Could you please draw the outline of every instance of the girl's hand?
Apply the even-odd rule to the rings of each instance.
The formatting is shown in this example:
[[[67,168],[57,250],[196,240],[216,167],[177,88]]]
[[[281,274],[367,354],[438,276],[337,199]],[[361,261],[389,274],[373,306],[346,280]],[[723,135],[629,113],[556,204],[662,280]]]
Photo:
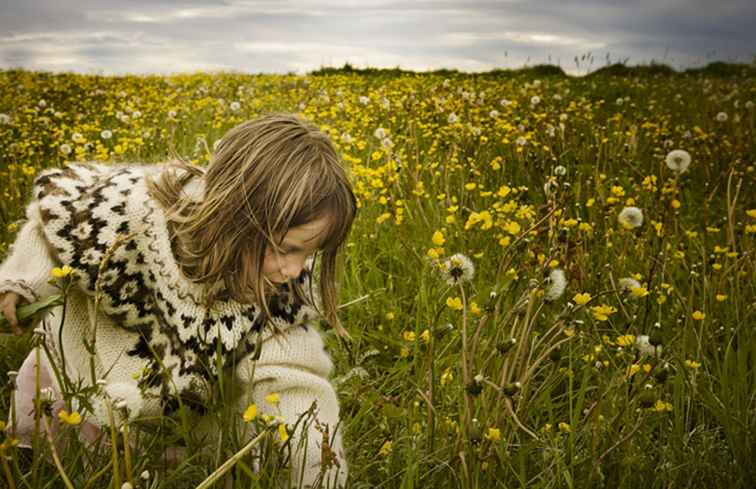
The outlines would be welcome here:
[[[7,292],[0,295],[0,311],[11,326],[13,333],[19,336],[23,333],[20,327],[19,327],[16,313],[16,309],[22,298],[17,294],[13,292]]]

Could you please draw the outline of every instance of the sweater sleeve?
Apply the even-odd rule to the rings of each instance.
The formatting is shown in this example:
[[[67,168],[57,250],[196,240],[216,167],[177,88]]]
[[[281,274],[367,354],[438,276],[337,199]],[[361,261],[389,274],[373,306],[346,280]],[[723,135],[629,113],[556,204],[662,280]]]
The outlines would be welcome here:
[[[339,405],[335,390],[327,379],[333,368],[331,360],[325,351],[323,341],[316,326],[310,325],[290,328],[281,334],[268,337],[263,343],[260,357],[256,362],[242,361],[236,370],[240,380],[248,386],[248,394],[241,399],[244,406],[254,402],[260,413],[283,418],[289,429],[296,425],[290,439],[292,454],[291,476],[294,487],[306,487],[322,480],[324,489],[345,486],[348,471],[342,444],[342,426],[339,422]],[[265,397],[273,393],[278,394],[279,400],[277,404],[270,404]],[[302,417],[314,403],[315,403],[314,417]],[[329,440],[327,448],[323,446],[324,439]],[[328,439],[323,436],[327,431]]]
[[[55,288],[48,283],[52,269],[58,264],[41,229],[41,219],[38,204],[33,201],[27,208],[27,222],[23,225],[10,249],[8,256],[0,267],[0,294],[7,292],[15,292],[28,302],[34,302],[48,297],[56,292]]]

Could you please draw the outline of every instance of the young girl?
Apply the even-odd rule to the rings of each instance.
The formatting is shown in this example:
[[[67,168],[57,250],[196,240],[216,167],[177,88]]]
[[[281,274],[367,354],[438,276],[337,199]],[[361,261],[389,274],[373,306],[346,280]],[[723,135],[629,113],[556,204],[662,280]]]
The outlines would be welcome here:
[[[184,164],[136,166],[77,164],[45,171],[35,181],[26,221],[0,271],[0,308],[18,335],[15,307],[21,303],[39,301],[57,292],[48,282],[53,268],[67,265],[72,272],[65,313],[58,307],[42,324],[53,358],[42,357],[41,382],[60,397],[61,388],[49,365],[59,361],[73,385],[98,383],[102,389],[81,432],[92,437],[109,424],[101,397],[105,395],[130,418],[159,416],[173,410],[181,400],[202,400],[221,375],[230,375],[239,388],[238,412],[254,403],[262,413],[282,417],[291,432],[292,474],[297,484],[343,485],[347,472],[341,441],[338,400],[328,379],[332,366],[315,323],[321,315],[339,332],[346,335],[336,315],[335,271],[337,254],[348,233],[356,213],[355,197],[333,145],[314,125],[292,114],[273,114],[238,125],[223,137],[206,170]],[[17,436],[28,443],[34,424],[35,356],[31,353],[18,373],[15,413]],[[320,258],[319,290],[313,291],[309,258]],[[91,376],[90,357],[84,342],[95,339],[95,380]],[[315,402],[315,422],[296,423]]]

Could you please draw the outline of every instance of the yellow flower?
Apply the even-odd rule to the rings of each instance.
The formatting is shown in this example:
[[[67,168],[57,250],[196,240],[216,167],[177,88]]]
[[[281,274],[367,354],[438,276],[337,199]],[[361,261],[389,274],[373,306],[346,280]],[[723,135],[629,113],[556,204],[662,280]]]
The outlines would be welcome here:
[[[289,435],[285,423],[280,423],[278,426],[278,434],[281,442],[284,443],[289,439]]]
[[[414,342],[416,339],[416,333],[412,331],[404,331],[402,334],[404,340],[408,342]]]
[[[573,299],[574,302],[579,305],[584,305],[588,303],[591,299],[591,295],[589,293],[585,292],[586,293],[579,293],[574,296]]]
[[[721,293],[716,295],[716,299],[718,302],[722,302],[726,300],[728,296],[725,294],[724,294]]]
[[[500,441],[501,437],[501,433],[500,429],[493,427],[489,427],[486,432],[484,436],[487,440],[494,442],[496,442]]]
[[[568,423],[564,422],[559,422],[558,426],[559,430],[565,433],[569,433],[572,432],[572,428],[571,427]]]
[[[265,401],[270,404],[273,405],[277,405],[280,401],[280,397],[278,393],[273,392],[265,396]]]
[[[756,209],[750,209],[746,211],[746,214],[750,217],[756,219]]]
[[[601,305],[592,307],[591,311],[594,318],[600,321],[607,321],[610,315],[614,314],[617,310],[612,306],[603,304]]]
[[[653,408],[652,409],[657,412],[672,411],[673,407],[671,403],[663,401],[659,399],[660,400],[657,400]]]
[[[553,269],[558,267],[559,265],[559,261],[554,259],[549,262],[549,267]]]
[[[53,277],[61,279],[62,278],[68,277],[73,271],[73,269],[68,265],[66,265],[61,268],[61,267],[54,267],[51,273]]]
[[[626,374],[626,377],[630,378],[634,375],[639,371],[641,367],[637,364],[633,364],[628,367]]]
[[[616,343],[619,346],[624,347],[631,346],[635,341],[635,336],[631,334],[625,334],[627,335],[622,335],[617,338]]]
[[[421,334],[420,337],[423,342],[427,344],[430,342],[430,333],[429,329],[425,329]]]
[[[511,188],[505,185],[503,185],[498,189],[497,196],[504,198],[511,192]]]
[[[392,451],[393,447],[393,445],[392,441],[388,440],[384,442],[384,443],[379,450],[379,455],[385,457],[389,455]]]
[[[696,369],[700,368],[701,364],[702,363],[692,360],[685,360],[684,365],[685,363],[685,366],[692,369]]]
[[[65,410],[58,411],[58,417],[60,420],[62,422],[69,425],[77,425],[81,423],[82,419],[80,414],[76,411],[69,413]]]
[[[0,432],[4,432],[6,428],[6,423],[4,421],[0,421]]]
[[[681,206],[680,200],[674,199],[671,202],[671,207],[674,209],[679,209]]]
[[[463,305],[461,299],[457,297],[451,298],[453,297],[449,297],[448,299],[447,297],[446,305],[450,308],[454,310],[461,310],[463,309]]]
[[[520,233],[521,229],[521,227],[517,222],[513,221],[508,221],[503,227],[504,230],[513,235],[516,235]]]
[[[473,190],[477,187],[476,183],[472,182],[465,184],[464,186],[466,190]]]
[[[589,198],[586,202],[586,207],[589,208],[593,206],[595,202],[595,198]]]
[[[640,287],[634,287],[630,289],[630,292],[633,297],[640,298],[644,297],[650,294],[646,287],[642,286]]]
[[[444,235],[439,231],[435,231],[432,237],[432,241],[434,245],[439,246],[440,246],[444,245],[445,241]]]
[[[440,383],[442,386],[447,384],[451,382],[453,380],[454,376],[452,372],[451,367],[449,367],[444,371],[440,378]]]
[[[394,320],[395,316],[396,315],[392,312],[387,312],[385,316],[386,320],[390,321]]]
[[[692,318],[699,321],[705,319],[705,313],[697,310],[692,313]]]
[[[482,311],[476,302],[474,302],[474,301],[470,303],[470,311],[473,315],[478,316],[482,313]]]
[[[256,418],[257,414],[257,408],[256,404],[252,403],[245,410],[243,414],[243,418],[245,422],[250,422],[254,420]]]

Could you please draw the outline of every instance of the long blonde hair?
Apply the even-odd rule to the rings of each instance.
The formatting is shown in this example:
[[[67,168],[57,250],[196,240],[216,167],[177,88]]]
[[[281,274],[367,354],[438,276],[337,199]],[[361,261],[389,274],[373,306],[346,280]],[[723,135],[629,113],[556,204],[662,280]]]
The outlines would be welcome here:
[[[219,297],[210,292],[218,282],[222,282],[228,295],[238,302],[258,304],[270,316],[262,267],[267,247],[278,248],[274,236],[284,236],[289,229],[327,216],[328,225],[320,254],[319,286],[324,318],[341,334],[348,336],[337,316],[336,278],[338,253],[348,234],[356,214],[356,200],[340,159],[330,139],[312,123],[293,114],[272,113],[236,126],[223,136],[206,170],[178,161],[172,170],[164,171],[157,180],[148,180],[150,193],[164,208],[174,235],[174,252],[184,274],[192,281],[205,284],[210,304]],[[199,202],[188,198],[183,188],[194,178],[204,179],[204,196]],[[312,298],[306,298],[299,283],[290,282],[298,298],[314,306]]]

